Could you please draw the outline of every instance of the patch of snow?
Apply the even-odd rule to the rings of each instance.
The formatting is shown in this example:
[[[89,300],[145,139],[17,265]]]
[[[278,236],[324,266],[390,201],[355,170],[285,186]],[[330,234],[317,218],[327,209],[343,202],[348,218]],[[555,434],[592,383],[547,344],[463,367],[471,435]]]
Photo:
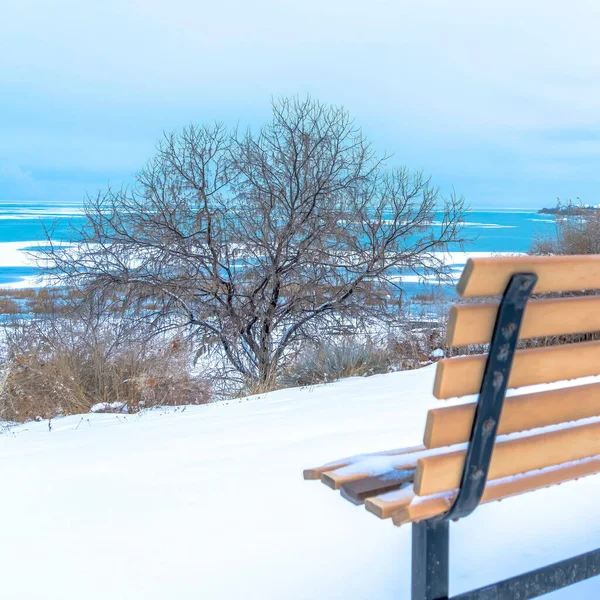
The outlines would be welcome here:
[[[28,251],[29,248],[45,247],[49,245],[47,241],[41,240],[36,241],[0,242],[0,267],[13,267],[36,266],[35,251]],[[66,242],[55,241],[53,245],[58,246],[72,245]]]
[[[201,406],[149,410],[133,415],[95,413],[53,420],[51,433],[46,422],[31,422],[5,429],[0,439],[3,522],[0,561],[5,575],[0,583],[2,600],[67,600],[119,598],[130,600],[228,600],[247,599],[408,600],[410,596],[411,527],[397,528],[346,501],[322,483],[302,480],[302,470],[347,456],[420,444],[428,408],[456,404],[432,398],[434,365],[419,370],[343,380],[333,384],[286,390]],[[456,594],[596,548],[600,534],[600,515],[597,510],[600,477],[595,476],[479,507],[472,516],[451,525],[451,595]],[[600,597],[600,577],[559,591],[548,598],[577,600]],[[562,385],[534,386],[545,390]]]

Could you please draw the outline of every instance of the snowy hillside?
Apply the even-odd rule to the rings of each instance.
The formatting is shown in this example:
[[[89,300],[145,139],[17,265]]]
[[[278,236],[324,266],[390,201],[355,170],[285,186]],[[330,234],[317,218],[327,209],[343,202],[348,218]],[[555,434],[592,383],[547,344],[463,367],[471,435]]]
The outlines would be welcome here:
[[[420,370],[345,381],[309,389],[284,390],[246,400],[127,416],[96,414],[55,420],[50,433],[47,422],[26,424],[0,436],[0,466],[2,525],[0,597],[4,600],[43,600],[286,599],[398,600],[410,598],[410,527],[398,528],[345,501],[321,483],[302,481],[302,470],[346,455],[421,443],[426,410],[438,402],[431,396],[434,368]],[[470,518],[451,526],[451,593],[457,593],[600,546],[600,475],[532,494],[480,507]],[[600,598],[600,578],[554,594],[550,598]]]

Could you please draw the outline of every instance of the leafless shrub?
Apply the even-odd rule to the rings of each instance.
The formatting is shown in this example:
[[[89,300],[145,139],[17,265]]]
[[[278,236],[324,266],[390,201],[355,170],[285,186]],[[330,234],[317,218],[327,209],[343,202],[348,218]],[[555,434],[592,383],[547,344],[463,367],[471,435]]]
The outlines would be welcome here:
[[[362,377],[402,370],[415,369],[435,361],[434,350],[443,350],[443,328],[431,327],[424,324],[420,326],[401,327],[376,336],[346,335],[331,338],[319,343],[311,343],[301,349],[283,372],[278,380],[280,387],[304,386],[330,382],[349,377]]]
[[[304,386],[334,381],[348,377],[365,376],[389,372],[392,368],[391,355],[385,347],[378,347],[375,343],[346,339],[336,341],[332,339],[320,345],[312,345],[299,353],[295,361],[290,364],[280,377],[281,386],[286,387]]]
[[[10,298],[4,298],[0,297],[0,315],[14,315],[22,312],[22,310],[18,303]]]
[[[131,412],[157,405],[202,404],[210,401],[212,393],[209,381],[191,372],[192,358],[189,345],[185,341],[174,339],[148,342],[115,320],[98,319],[92,311],[65,314],[62,310],[51,318],[15,322],[4,327],[5,354],[2,366],[3,380],[0,390],[0,420],[18,421],[87,412],[93,407],[102,411],[112,410]]]

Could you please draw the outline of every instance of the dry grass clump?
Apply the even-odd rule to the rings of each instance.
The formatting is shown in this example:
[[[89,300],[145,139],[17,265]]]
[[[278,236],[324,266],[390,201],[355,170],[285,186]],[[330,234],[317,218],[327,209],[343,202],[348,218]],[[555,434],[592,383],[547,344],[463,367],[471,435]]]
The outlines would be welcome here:
[[[31,288],[19,289],[15,289],[7,288],[5,289],[0,289],[0,297],[5,298],[9,298],[21,300],[33,298],[37,297],[37,293],[36,289]]]
[[[3,366],[3,377],[0,389],[0,419],[21,422],[32,419],[87,412],[97,404],[96,410],[109,411],[136,412],[142,408],[160,405],[204,404],[211,400],[211,387],[208,381],[190,373],[190,355],[188,346],[177,341],[147,344],[140,340],[117,340],[109,332],[87,338],[85,333],[42,331],[38,325],[30,323],[19,325],[6,333],[7,351]]]
[[[67,313],[74,301],[81,299],[81,294],[78,290],[58,287],[54,288],[0,289],[0,315],[28,314],[41,315],[52,315],[58,312]]]
[[[12,315],[19,314],[22,310],[18,303],[10,298],[0,297],[0,315]]]
[[[577,211],[574,206],[571,216],[557,215],[555,219],[555,233],[539,235],[535,238],[531,251],[532,254],[545,255],[563,255],[600,254],[600,210]]]

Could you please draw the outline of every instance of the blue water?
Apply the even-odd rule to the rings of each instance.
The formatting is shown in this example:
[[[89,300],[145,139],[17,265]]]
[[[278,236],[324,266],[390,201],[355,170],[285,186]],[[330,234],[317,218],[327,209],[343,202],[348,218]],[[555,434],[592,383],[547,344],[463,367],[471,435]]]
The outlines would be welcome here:
[[[0,242],[14,242],[42,240],[46,239],[46,232],[52,230],[52,238],[57,239],[63,239],[68,236],[69,223],[76,225],[84,222],[81,216],[81,206],[73,203],[20,203],[0,202]]]
[[[540,215],[534,210],[518,210],[480,210],[469,212],[465,219],[464,234],[469,237],[476,237],[474,241],[466,245],[465,251],[490,252],[526,252],[530,249],[536,235],[548,234],[554,230],[553,220],[547,215]],[[458,248],[451,248],[451,250],[458,250]]]
[[[15,241],[23,243],[23,250],[34,248],[37,242],[46,239],[46,232],[51,230],[53,239],[60,240],[69,239],[69,226],[84,224],[80,205],[71,203],[20,203],[0,202],[0,285],[14,284],[38,273],[37,268],[27,263],[23,255],[23,260],[14,258],[20,256],[19,252],[14,252]],[[531,246],[535,236],[550,232],[553,228],[552,219],[544,215],[538,215],[535,210],[516,210],[475,210],[467,214],[464,225],[464,234],[473,240],[463,248],[468,252],[527,252]],[[404,283],[407,296],[424,290],[423,283]],[[455,246],[449,250],[461,250]]]

